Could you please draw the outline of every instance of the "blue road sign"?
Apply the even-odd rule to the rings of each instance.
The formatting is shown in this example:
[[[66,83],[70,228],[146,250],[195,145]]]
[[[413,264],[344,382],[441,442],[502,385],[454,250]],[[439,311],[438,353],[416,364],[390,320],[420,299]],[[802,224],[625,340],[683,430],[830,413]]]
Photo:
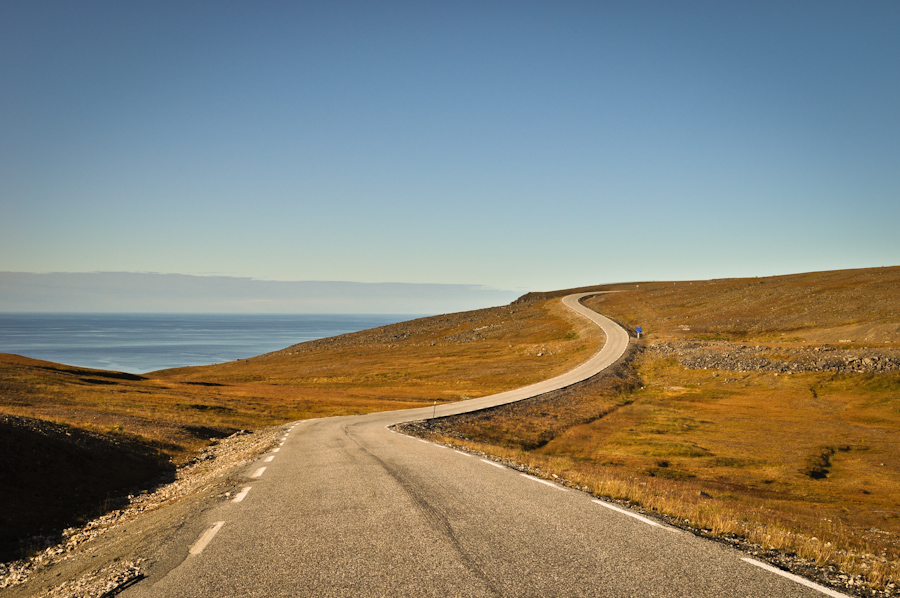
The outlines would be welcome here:
[[[641,326],[637,326],[635,329],[635,330],[637,334],[641,334],[642,332],[642,328]]]

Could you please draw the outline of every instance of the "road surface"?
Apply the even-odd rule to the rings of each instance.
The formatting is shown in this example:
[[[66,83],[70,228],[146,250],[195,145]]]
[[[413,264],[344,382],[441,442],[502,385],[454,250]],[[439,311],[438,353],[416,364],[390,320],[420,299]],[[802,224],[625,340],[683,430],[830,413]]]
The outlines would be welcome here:
[[[248,467],[240,492],[182,523],[184,528],[149,566],[148,577],[120,594],[126,597],[424,596],[447,597],[532,596],[651,597],[817,597],[842,594],[810,586],[765,569],[736,550],[616,509],[583,493],[528,476],[486,460],[390,431],[391,424],[430,417],[430,408],[311,420],[286,426],[283,444]],[[516,400],[568,385],[601,371],[623,354],[629,335],[614,323],[577,303],[584,294],[565,297],[564,303],[603,327],[609,341],[590,361],[560,377],[514,391],[437,407],[438,417]]]

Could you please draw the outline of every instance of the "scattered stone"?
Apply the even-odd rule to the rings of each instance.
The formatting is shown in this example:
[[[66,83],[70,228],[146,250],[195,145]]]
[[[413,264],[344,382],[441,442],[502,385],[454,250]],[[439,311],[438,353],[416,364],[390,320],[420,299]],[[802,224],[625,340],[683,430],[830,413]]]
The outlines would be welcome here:
[[[712,369],[737,372],[773,372],[777,375],[810,372],[859,373],[882,373],[900,371],[900,350],[867,348],[863,347],[850,349],[830,346],[807,346],[789,347],[780,346],[762,347],[724,341],[698,341],[690,340],[661,342],[650,345],[648,350],[658,355],[676,358],[681,366],[688,369],[701,370]],[[730,377],[726,382],[735,381]]]

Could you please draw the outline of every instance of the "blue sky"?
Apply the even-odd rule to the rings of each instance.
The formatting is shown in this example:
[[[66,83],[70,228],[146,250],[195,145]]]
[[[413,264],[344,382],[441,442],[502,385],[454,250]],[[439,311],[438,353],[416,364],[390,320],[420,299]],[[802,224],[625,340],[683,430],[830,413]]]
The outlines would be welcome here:
[[[237,276],[261,279],[470,284],[515,290],[544,290],[615,281],[746,276],[900,264],[900,3],[895,1],[817,2],[270,2],[5,2],[0,10],[0,271],[37,272],[125,271]]]

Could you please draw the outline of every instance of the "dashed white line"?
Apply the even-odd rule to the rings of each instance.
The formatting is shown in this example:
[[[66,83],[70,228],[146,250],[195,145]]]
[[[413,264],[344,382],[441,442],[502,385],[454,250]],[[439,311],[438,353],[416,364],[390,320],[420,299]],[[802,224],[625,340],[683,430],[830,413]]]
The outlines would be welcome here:
[[[479,459],[483,462],[496,467],[505,469],[507,468],[503,465],[499,464],[489,460],[483,459]]]
[[[776,574],[791,580],[797,583],[813,589],[834,598],[849,598],[848,596],[812,582],[801,577],[781,570],[765,563],[749,558],[741,558],[741,560],[748,563]]]
[[[592,502],[633,518],[652,526],[659,526],[659,523],[634,513],[630,511],[599,500],[593,500]]]
[[[541,483],[561,491],[567,491],[567,489],[560,486],[554,483],[532,476],[528,474],[523,473],[519,475],[524,477],[533,481]]]
[[[261,467],[255,471],[251,476],[253,478],[257,478],[261,476],[266,469],[266,467]]]
[[[189,552],[192,555],[199,555],[205,548],[224,524],[224,521],[217,522],[202,535],[190,549]]]
[[[264,462],[269,462],[273,461],[274,457],[274,455],[271,455],[267,457]]]
[[[453,451],[464,456],[471,457],[474,455],[461,451],[455,450]]]
[[[248,486],[242,489],[234,498],[232,502],[238,503],[242,501],[247,495],[251,488],[252,487]]]
[[[271,451],[272,453],[276,453],[280,451],[280,448],[276,448]]]

